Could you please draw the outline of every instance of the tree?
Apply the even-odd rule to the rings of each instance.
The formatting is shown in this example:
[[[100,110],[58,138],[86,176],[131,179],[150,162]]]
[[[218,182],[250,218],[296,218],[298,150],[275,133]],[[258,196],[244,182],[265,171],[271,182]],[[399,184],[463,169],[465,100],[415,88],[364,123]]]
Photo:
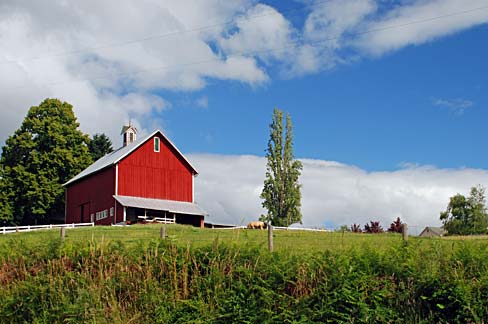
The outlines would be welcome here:
[[[99,159],[109,153],[113,152],[113,149],[111,140],[105,134],[101,133],[102,134],[95,134],[88,144],[88,149],[90,153],[92,160],[95,161]]]
[[[448,234],[455,235],[486,234],[488,225],[488,215],[485,204],[485,189],[481,186],[471,188],[469,197],[467,198],[461,194],[457,194],[451,197],[446,210],[440,213],[440,219],[443,223],[444,227]]]
[[[293,144],[292,123],[289,114],[286,114],[286,119],[285,134],[283,134],[283,112],[276,108],[273,113],[272,121],[270,125],[270,138],[268,142],[268,147],[266,151],[267,163],[266,177],[264,183],[264,187],[260,198],[264,200],[262,206],[268,210],[265,220],[275,226],[288,226],[297,222],[302,222],[301,205],[301,186],[298,181],[302,168],[302,163],[294,159],[293,150]]]
[[[388,232],[397,233],[402,233],[403,229],[403,224],[400,218],[398,216],[397,219],[391,223],[389,228],[388,231]]]
[[[384,231],[382,227],[381,226],[379,221],[370,221],[370,224],[365,224],[364,228],[364,232],[367,233],[372,233],[374,234],[379,233],[383,233]]]
[[[13,192],[12,192],[3,179],[5,178],[4,173],[4,169],[0,163],[0,225],[5,225],[10,223],[13,214],[12,205]]]
[[[335,231],[342,232],[350,232],[350,230],[348,226],[346,225],[341,225],[339,229]]]
[[[352,224],[350,228],[351,232],[356,233],[362,233],[362,230],[359,224],[353,223],[355,224]]]
[[[5,223],[26,224],[45,223],[49,221],[60,220],[64,218],[64,191],[62,184],[87,167],[92,161],[87,148],[89,137],[78,130],[78,124],[71,105],[56,99],[46,99],[38,106],[31,107],[20,127],[13,135],[8,138],[2,152],[0,161],[1,171],[0,187],[5,193],[1,195],[0,199],[9,201],[8,205],[0,208],[0,214]]]

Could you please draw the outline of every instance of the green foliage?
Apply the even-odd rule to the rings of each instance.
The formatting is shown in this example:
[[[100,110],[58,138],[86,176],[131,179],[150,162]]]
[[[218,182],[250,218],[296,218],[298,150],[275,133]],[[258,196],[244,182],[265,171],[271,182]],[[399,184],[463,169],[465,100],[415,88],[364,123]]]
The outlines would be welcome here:
[[[113,150],[112,143],[110,139],[106,135],[102,133],[103,134],[95,134],[88,144],[88,149],[90,153],[91,157],[93,161],[96,161],[107,154],[112,152]]]
[[[4,222],[29,224],[53,221],[64,217],[64,190],[61,185],[89,165],[92,161],[87,149],[88,137],[78,130],[78,124],[71,105],[56,99],[46,99],[38,106],[31,107],[20,127],[13,135],[8,138],[2,152],[0,163],[2,170],[2,176],[0,180],[0,186],[2,193],[0,200],[9,202],[0,208],[0,217]]]
[[[485,189],[481,186],[471,188],[469,197],[458,194],[450,198],[446,211],[440,213],[440,218],[443,222],[444,228],[449,235],[461,235],[486,234],[488,227],[488,215],[485,204]]]
[[[337,230],[340,232],[349,232],[351,231],[349,227],[346,225],[341,225],[339,229]]]
[[[293,247],[300,246],[302,241],[322,243],[335,242],[335,246],[313,250],[309,249],[295,255],[290,247],[271,253],[253,243],[255,238],[266,237],[265,231],[236,230],[242,235],[254,235],[249,239],[238,238],[229,231],[190,229],[179,226],[168,226],[168,231],[176,240],[163,241],[156,239],[159,229],[156,225],[127,228],[75,229],[68,231],[65,242],[59,240],[59,231],[0,235],[0,317],[4,323],[285,323],[483,323],[488,317],[488,246],[485,239],[472,240],[430,239],[412,238],[406,247],[397,235],[356,235],[348,233],[308,233],[276,231],[277,239],[281,236]],[[340,236],[354,243],[346,248],[337,242]],[[192,244],[210,235],[214,239],[196,247]],[[79,233],[92,233],[85,239],[80,239]]]
[[[13,212],[12,199],[13,201],[13,191],[10,189],[5,180],[4,169],[0,163],[0,225],[5,225],[10,223],[12,218]]]
[[[298,181],[302,168],[302,163],[294,159],[293,150],[293,144],[292,123],[289,114],[286,114],[286,119],[285,134],[283,134],[283,112],[276,108],[273,113],[272,122],[270,125],[270,137],[266,154],[267,160],[267,168],[264,186],[261,196],[263,207],[267,209],[268,213],[265,218],[275,226],[288,226],[294,223],[302,222],[301,205],[301,194],[300,190],[301,186]]]

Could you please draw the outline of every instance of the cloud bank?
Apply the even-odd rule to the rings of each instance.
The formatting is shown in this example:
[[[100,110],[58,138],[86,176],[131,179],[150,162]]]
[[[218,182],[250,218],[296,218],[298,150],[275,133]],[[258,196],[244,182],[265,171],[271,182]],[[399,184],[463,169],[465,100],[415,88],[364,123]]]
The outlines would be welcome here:
[[[203,0],[199,1],[173,0],[128,0],[122,5],[115,0],[98,1],[92,0],[69,2],[59,0],[47,1],[5,0],[0,3],[0,112],[0,143],[18,127],[28,108],[48,97],[58,97],[73,104],[83,130],[88,133],[105,132],[117,143],[119,126],[130,118],[142,132],[154,126],[147,119],[172,105],[158,93],[163,89],[191,92],[205,87],[209,79],[239,82],[255,87],[271,82],[275,76],[290,78],[334,68],[364,58],[374,58],[408,46],[419,45],[488,22],[488,10],[485,0],[418,0],[398,1],[393,6],[390,2],[367,0],[346,0],[314,1],[305,5],[301,2],[293,3],[299,10],[292,14],[275,7],[252,0]],[[296,23],[292,16],[298,13],[303,17],[303,24]]]
[[[468,194],[470,187],[479,184],[488,186],[488,171],[475,169],[441,169],[430,166],[418,166],[406,164],[400,170],[384,172],[367,172],[355,166],[329,161],[302,159],[304,167],[300,181],[302,188],[302,204],[303,222],[305,226],[331,226],[350,225],[355,222],[363,225],[370,220],[379,220],[385,228],[397,217],[408,223],[413,234],[418,234],[426,226],[440,226],[439,213],[445,209],[450,197],[457,193]],[[195,189],[196,201],[210,213],[209,221],[218,223],[235,224],[243,224],[256,219],[265,212],[261,207],[260,195],[265,172],[266,161],[264,157],[194,154],[188,154],[189,158],[201,174],[195,179]]]

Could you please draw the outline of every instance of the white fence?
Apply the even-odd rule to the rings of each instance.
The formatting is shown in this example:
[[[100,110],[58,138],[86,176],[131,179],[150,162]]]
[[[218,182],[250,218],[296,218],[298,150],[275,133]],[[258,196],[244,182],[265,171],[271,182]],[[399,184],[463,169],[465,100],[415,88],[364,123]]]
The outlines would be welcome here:
[[[333,230],[322,229],[318,228],[314,228],[296,227],[281,227],[273,226],[273,230],[293,230],[304,231],[323,232],[333,232]],[[230,227],[218,228],[214,228],[217,229],[223,229],[221,230],[229,229],[233,230],[234,229],[247,229],[247,226],[228,226]]]
[[[51,229],[60,228],[72,228],[86,226],[94,226],[93,222],[89,223],[83,223],[61,224],[39,225],[16,226],[6,227],[0,227],[0,234],[4,234],[20,232]]]
[[[161,217],[143,216],[138,216],[138,218],[143,220],[147,222],[151,222],[167,224],[175,224],[176,222],[176,221],[175,217],[171,218]]]

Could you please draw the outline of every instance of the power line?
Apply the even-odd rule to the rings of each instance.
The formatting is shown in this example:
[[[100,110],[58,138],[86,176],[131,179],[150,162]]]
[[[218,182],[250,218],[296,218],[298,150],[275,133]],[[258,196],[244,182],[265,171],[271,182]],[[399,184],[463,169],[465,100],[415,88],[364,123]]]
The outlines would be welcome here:
[[[292,8],[279,11],[275,10],[268,10],[271,12],[268,13],[246,17],[243,15],[237,16],[231,20],[223,22],[182,30],[174,31],[162,34],[145,37],[126,41],[116,42],[90,47],[74,50],[60,52],[51,54],[47,53],[43,54],[40,56],[21,58],[13,60],[0,61],[0,65],[11,64],[13,63],[39,60],[58,57],[77,55],[92,51],[114,47],[120,47],[133,44],[141,43],[157,39],[161,39],[182,34],[185,34],[210,30],[219,27],[234,24],[238,18],[246,18],[246,20],[253,20],[271,16],[280,15],[284,13],[289,13],[295,11],[300,11],[308,8],[312,8],[321,4],[333,1],[331,0],[323,0],[307,4],[304,6],[296,8]]]
[[[296,47],[302,44],[299,39],[283,47],[263,50],[238,52],[230,54],[224,57],[220,57],[204,60],[191,62],[175,65],[167,65],[138,70],[134,71],[83,79],[52,82],[39,84],[45,86],[55,86],[70,83],[86,82],[89,81],[102,80],[116,77],[117,78],[151,72],[198,65],[215,62],[234,57],[247,56],[253,56],[258,54],[276,52]],[[308,45],[315,45],[343,38],[352,38],[370,33],[379,32],[386,30],[395,29],[413,25],[425,23],[437,20],[470,13],[481,10],[488,9],[488,6],[484,6],[476,8],[428,18],[395,25],[388,26],[366,30],[361,32],[351,33],[306,43]],[[3,88],[6,89],[16,89],[28,87],[29,86],[18,86],[20,87]]]

